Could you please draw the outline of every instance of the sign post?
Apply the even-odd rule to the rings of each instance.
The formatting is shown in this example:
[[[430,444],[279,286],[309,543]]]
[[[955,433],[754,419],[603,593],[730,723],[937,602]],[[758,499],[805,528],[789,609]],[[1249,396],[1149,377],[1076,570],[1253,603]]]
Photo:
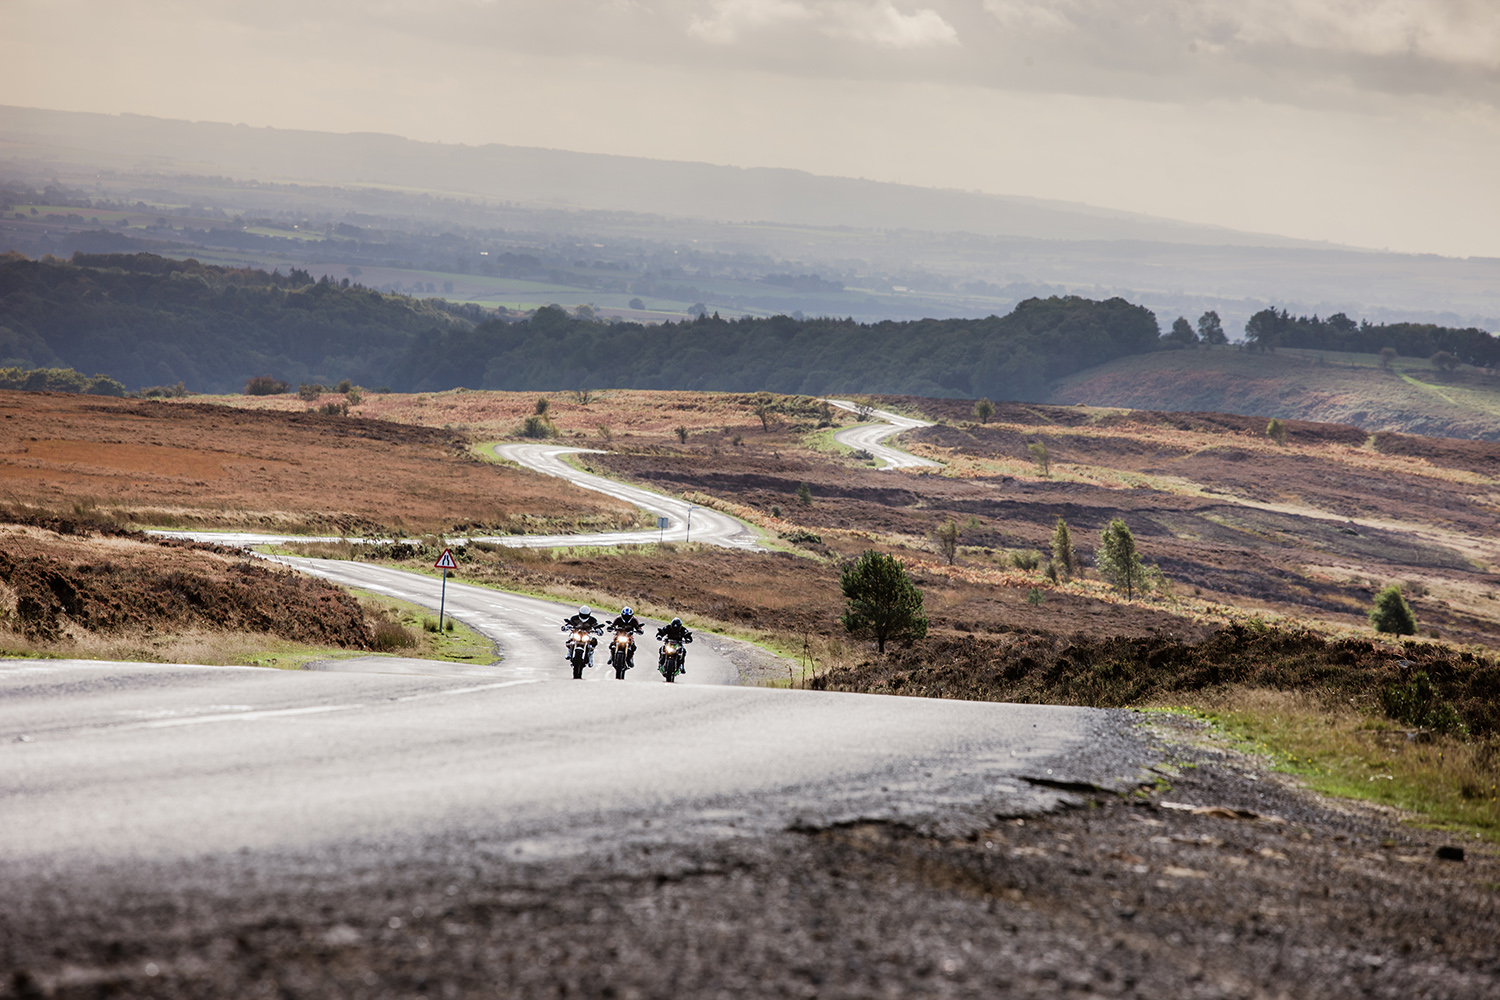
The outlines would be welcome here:
[[[696,509],[696,505],[690,503],[688,509],[686,524],[686,534],[685,541],[690,544],[691,536],[691,514],[694,509]]]
[[[441,636],[443,630],[446,590],[447,571],[458,568],[452,554],[451,548],[445,548],[442,554],[433,566],[442,570],[442,587],[440,601],[439,635]]]
[[[664,540],[664,531],[670,522],[667,517],[657,516],[657,523],[659,530],[659,543]]]

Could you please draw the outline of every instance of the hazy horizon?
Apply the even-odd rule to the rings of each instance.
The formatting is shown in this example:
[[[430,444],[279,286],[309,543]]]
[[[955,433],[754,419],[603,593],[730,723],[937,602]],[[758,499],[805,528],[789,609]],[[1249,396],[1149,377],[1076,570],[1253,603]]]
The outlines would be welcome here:
[[[1125,6],[1109,0],[710,0],[510,0],[443,0],[355,5],[344,0],[161,2],[142,9],[76,0],[13,0],[0,6],[0,29],[18,43],[0,70],[0,102],[12,105],[339,132],[376,132],[441,143],[512,145],[750,167],[787,167],[811,173],[1078,203],[1200,224],[1371,248],[1459,256],[1500,256],[1500,187],[1492,183],[1500,139],[1500,11],[1477,0],[1371,0],[1333,5],[1296,0],[1144,0]]]

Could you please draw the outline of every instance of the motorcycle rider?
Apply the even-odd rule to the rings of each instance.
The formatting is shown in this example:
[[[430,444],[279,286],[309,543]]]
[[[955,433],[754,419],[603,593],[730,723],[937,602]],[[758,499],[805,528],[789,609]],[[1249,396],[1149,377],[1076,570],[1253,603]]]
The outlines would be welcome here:
[[[634,636],[643,632],[644,624],[634,616],[632,607],[626,606],[622,610],[620,615],[608,623],[606,627],[611,631],[617,633],[623,632],[629,635],[627,657],[627,664],[632,667],[636,648]]]
[[[685,674],[685,659],[686,655],[685,644],[693,642],[692,632],[683,625],[680,618],[674,618],[668,625],[661,627],[657,630],[656,637],[659,641],[665,639],[679,644],[681,655],[680,672]],[[659,659],[661,664],[665,664],[665,654],[660,654]]]
[[[589,634],[588,643],[588,658],[591,666],[593,651],[598,639],[592,634],[592,630],[601,627],[598,619],[594,617],[589,606],[583,604],[576,614],[566,619],[563,624],[564,631],[570,631],[581,630]],[[569,654],[565,649],[564,658],[569,660]]]

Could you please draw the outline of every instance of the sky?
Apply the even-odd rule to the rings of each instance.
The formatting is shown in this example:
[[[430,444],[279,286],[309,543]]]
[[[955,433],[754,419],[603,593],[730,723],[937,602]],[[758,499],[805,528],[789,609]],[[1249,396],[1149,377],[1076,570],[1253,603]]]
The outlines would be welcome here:
[[[1071,201],[1189,221],[1373,248],[1458,256],[1500,256],[1500,0],[0,0],[0,104],[345,132],[374,131],[445,143],[497,143],[736,165],[793,167],[815,173]]]

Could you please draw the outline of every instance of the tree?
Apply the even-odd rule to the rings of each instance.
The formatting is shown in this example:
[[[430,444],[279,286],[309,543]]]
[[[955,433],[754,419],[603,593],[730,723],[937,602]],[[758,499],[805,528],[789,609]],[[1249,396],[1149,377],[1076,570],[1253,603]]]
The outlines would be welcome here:
[[[1398,584],[1390,584],[1377,595],[1374,605],[1367,615],[1372,626],[1379,632],[1400,635],[1415,635],[1417,625],[1415,615],[1403,595]]]
[[[1450,373],[1454,371],[1460,362],[1453,354],[1445,350],[1440,350],[1433,354],[1430,359],[1433,365],[1446,373]]]
[[[550,407],[550,400],[545,397],[539,397],[534,404],[534,415],[545,417]]]
[[[685,444],[689,434],[688,428],[684,425],[680,425],[673,429],[680,442]]]
[[[1228,339],[1223,329],[1220,317],[1216,311],[1211,310],[1204,313],[1198,320],[1197,329],[1199,339],[1202,343],[1210,345],[1227,345]]]
[[[630,299],[628,307],[633,310],[642,311],[646,309],[645,304],[639,297]]]
[[[1392,347],[1387,346],[1381,349],[1378,355],[1381,368],[1389,370],[1398,356],[1398,352]]]
[[[1286,430],[1284,424],[1277,418],[1272,418],[1267,425],[1266,432],[1267,437],[1280,445],[1284,445],[1286,441]]]
[[[1274,351],[1280,339],[1282,333],[1291,322],[1285,310],[1279,312],[1272,307],[1255,313],[1245,324],[1245,340],[1251,350]]]
[[[1045,477],[1050,475],[1050,453],[1045,443],[1037,442],[1028,445],[1028,451],[1036,465],[1040,474]]]
[[[809,484],[806,482],[802,482],[795,493],[803,506],[810,506],[812,502],[812,496]]]
[[[270,376],[256,376],[247,380],[243,394],[248,395],[277,395],[287,392],[289,388],[288,383],[276,379]]]
[[[1064,519],[1059,516],[1057,520],[1051,544],[1052,554],[1052,565],[1057,568],[1063,575],[1070,578],[1076,573],[1077,565],[1071,541],[1070,531]]]
[[[1135,589],[1143,589],[1147,571],[1137,551],[1133,536],[1123,519],[1114,518],[1101,534],[1101,547],[1096,556],[1096,564],[1101,574],[1117,588],[1126,590],[1128,598],[1133,598]]]
[[[946,560],[949,565],[953,565],[956,559],[960,530],[958,524],[951,517],[933,533],[940,553]]]
[[[894,557],[872,550],[866,550],[857,561],[846,566],[840,574],[840,585],[847,602],[841,621],[847,632],[856,636],[871,636],[876,640],[878,651],[883,654],[887,640],[913,640],[923,638],[927,631],[927,620],[923,607],[923,594],[908,577],[902,564]]]
[[[1182,344],[1186,346],[1198,345],[1200,337],[1186,318],[1179,316],[1173,323],[1171,331],[1163,339],[1169,342]]]
[[[982,424],[987,424],[988,420],[992,418],[995,412],[994,404],[989,399],[981,399],[974,405],[974,412]]]

